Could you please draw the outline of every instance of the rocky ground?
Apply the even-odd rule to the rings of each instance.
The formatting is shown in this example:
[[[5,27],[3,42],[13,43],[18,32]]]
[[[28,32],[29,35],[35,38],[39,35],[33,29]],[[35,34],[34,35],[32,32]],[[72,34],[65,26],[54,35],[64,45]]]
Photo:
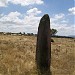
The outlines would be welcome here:
[[[35,61],[36,45],[36,37],[34,36],[18,36],[14,35],[16,36],[10,35],[0,35],[0,75],[38,75],[37,72]],[[53,38],[54,42],[51,43],[51,53],[52,51],[51,58],[51,69],[52,75],[75,75],[75,49],[74,51],[75,47],[75,39],[65,38]]]

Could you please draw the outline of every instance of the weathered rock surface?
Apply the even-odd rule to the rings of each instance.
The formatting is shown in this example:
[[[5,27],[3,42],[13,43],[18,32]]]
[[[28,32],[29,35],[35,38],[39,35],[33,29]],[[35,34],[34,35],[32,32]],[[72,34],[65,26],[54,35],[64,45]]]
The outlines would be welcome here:
[[[50,29],[50,20],[48,14],[46,14],[41,18],[38,29],[37,42],[36,52],[36,56],[37,68],[39,68],[41,70],[49,70],[50,69],[51,57],[51,42]]]

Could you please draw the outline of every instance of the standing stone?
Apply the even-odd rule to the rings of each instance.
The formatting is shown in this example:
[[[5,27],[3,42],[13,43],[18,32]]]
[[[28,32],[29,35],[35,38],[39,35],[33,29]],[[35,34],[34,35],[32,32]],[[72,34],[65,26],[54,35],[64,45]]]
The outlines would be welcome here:
[[[38,29],[37,41],[36,54],[36,58],[37,68],[41,71],[45,71],[45,72],[49,70],[50,70],[51,56],[51,42],[50,29],[50,20],[48,14],[46,14],[41,18]]]

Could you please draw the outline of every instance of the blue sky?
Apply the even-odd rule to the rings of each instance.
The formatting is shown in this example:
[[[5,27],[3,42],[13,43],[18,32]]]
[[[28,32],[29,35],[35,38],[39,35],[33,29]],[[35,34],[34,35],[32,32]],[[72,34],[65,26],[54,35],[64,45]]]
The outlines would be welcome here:
[[[0,32],[20,32],[33,33],[37,33],[39,22],[41,17],[45,14],[49,14],[51,23],[51,28],[54,28],[58,30],[57,36],[58,35],[75,35],[75,26],[74,22],[75,12],[74,0],[0,0]]]

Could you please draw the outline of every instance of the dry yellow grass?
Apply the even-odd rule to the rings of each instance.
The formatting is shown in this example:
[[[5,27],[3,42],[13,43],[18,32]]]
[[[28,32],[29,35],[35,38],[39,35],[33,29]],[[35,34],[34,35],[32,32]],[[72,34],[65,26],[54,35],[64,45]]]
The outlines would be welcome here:
[[[36,37],[32,36],[20,36],[4,35],[0,35],[0,75],[38,75],[37,72],[35,61],[36,45]],[[75,39],[61,38],[53,38],[55,42],[51,43],[51,47],[52,45],[51,50],[52,54],[50,55],[52,55],[51,60],[51,69],[52,75],[75,75],[75,50],[74,52],[75,46]]]

